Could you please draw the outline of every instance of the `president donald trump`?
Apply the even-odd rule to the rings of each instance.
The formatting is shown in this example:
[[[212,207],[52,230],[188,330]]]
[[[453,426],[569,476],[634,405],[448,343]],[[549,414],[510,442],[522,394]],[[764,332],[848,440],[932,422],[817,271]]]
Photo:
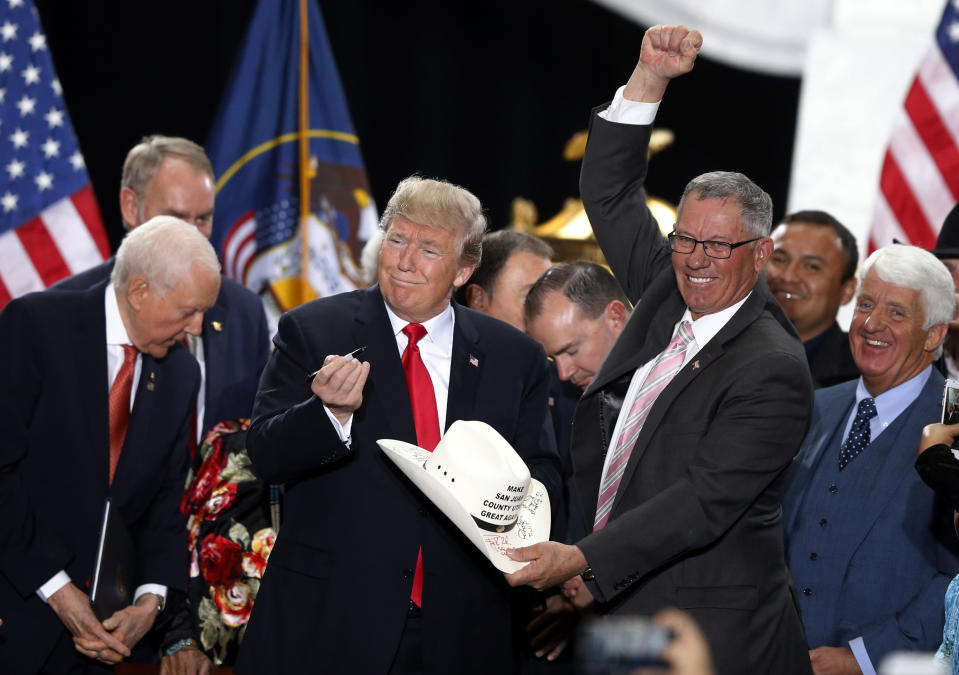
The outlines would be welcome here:
[[[559,456],[543,435],[547,410],[547,368],[541,347],[513,327],[450,302],[451,293],[468,279],[480,258],[485,222],[479,200],[465,189],[443,181],[412,177],[400,182],[382,217],[383,236],[377,286],[318,300],[289,312],[280,321],[274,352],[261,380],[248,441],[255,471],[267,482],[287,484],[284,522],[258,597],[236,669],[241,673],[277,672],[484,673],[515,670],[510,611],[511,591],[500,574],[377,448],[378,438],[400,439],[432,450],[453,420],[481,420],[495,427],[513,446],[553,495],[559,483]],[[349,353],[366,346],[361,356]]]

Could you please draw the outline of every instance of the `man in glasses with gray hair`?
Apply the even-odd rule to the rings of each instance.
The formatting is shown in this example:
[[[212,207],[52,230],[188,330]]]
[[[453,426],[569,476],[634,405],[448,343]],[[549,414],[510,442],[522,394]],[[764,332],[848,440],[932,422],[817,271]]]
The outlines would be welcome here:
[[[665,241],[645,203],[646,154],[652,121],[669,80],[691,70],[703,37],[681,26],[655,26],[645,34],[636,70],[611,103],[594,111],[581,179],[581,192],[593,230],[616,277],[636,308],[578,405],[574,422],[572,453],[582,509],[593,531],[574,545],[549,542],[515,550],[513,558],[533,563],[508,577],[511,583],[546,588],[560,583],[575,605],[603,613],[651,615],[666,606],[678,606],[692,614],[708,639],[718,673],[810,673],[802,626],[791,593],[784,557],[781,517],[782,475],[800,445],[808,424],[812,397],[810,376],[799,337],[759,275],[772,253],[770,197],[744,174],[714,171],[691,180],[682,197],[673,231]]]

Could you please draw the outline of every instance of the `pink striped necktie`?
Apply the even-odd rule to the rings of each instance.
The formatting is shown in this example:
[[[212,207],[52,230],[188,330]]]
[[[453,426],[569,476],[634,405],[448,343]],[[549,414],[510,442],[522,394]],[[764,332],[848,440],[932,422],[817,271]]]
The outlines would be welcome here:
[[[658,396],[683,366],[688,345],[693,339],[690,322],[683,321],[674,337],[665,350],[658,356],[638,392],[623,426],[606,471],[601,482],[594,524],[594,531],[600,530],[607,524],[616,494],[634,445],[652,406]]]

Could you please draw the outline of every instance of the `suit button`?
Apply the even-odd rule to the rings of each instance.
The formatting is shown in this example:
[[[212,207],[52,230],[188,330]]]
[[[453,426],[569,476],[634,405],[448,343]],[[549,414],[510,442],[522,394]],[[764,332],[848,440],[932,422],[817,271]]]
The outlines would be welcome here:
[[[824,518],[819,521],[819,525],[824,528],[826,527],[828,523],[827,519]]]
[[[809,558],[812,561],[816,561],[818,558],[818,554],[815,552],[811,552]]]
[[[840,491],[839,490],[838,486],[834,484],[830,484],[828,488],[829,493],[834,495],[838,493]]]
[[[803,594],[807,596],[811,596],[813,593],[812,589],[806,586],[803,590]]]
[[[407,568],[403,570],[403,577],[407,579],[413,576],[414,572],[415,571],[411,568]]]

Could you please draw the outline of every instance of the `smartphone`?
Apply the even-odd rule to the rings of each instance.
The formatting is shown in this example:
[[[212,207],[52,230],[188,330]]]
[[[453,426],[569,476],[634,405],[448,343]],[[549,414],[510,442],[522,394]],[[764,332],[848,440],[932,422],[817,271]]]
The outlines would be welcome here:
[[[671,631],[657,626],[648,617],[634,616],[605,616],[583,621],[579,630],[576,651],[580,672],[592,675],[625,675],[640,667],[666,669],[669,665],[661,659],[661,653],[673,636]]]
[[[945,383],[943,395],[941,421],[945,424],[959,423],[959,381],[947,379]]]

